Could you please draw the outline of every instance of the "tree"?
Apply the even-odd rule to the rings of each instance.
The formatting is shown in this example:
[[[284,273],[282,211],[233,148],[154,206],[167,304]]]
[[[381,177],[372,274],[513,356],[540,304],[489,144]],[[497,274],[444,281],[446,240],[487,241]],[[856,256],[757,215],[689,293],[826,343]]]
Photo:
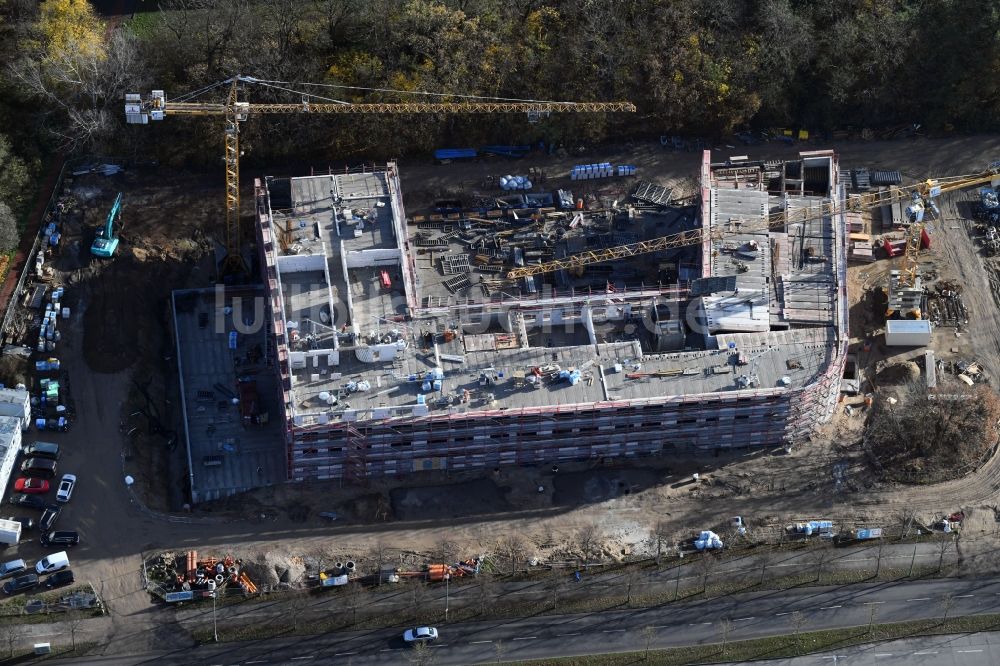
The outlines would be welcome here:
[[[801,611],[793,611],[788,618],[792,626],[797,646],[799,643],[799,634],[802,628],[807,624],[808,620]]]
[[[0,203],[5,203],[13,210],[18,210],[24,202],[25,193],[31,179],[32,173],[26,162],[15,153],[8,137],[0,133]]]
[[[516,565],[523,559],[525,552],[525,542],[518,534],[512,533],[505,536],[501,541],[500,548],[504,555],[508,558],[510,565],[510,570],[512,577],[516,572]]]
[[[17,223],[15,215],[8,205],[0,200],[0,253],[5,254],[16,248],[19,243],[19,236],[17,228]]]
[[[626,589],[626,604],[629,605],[632,603],[633,594],[633,590],[641,581],[642,577],[642,573],[636,564],[628,567],[625,571],[624,576],[624,581]]]
[[[46,113],[58,114],[57,120],[46,124],[47,129],[60,140],[64,147],[92,146],[110,138],[115,130],[122,124],[122,98],[138,78],[137,73],[140,68],[136,38],[126,29],[115,29],[106,40],[103,27],[94,28],[89,20],[81,20],[79,29],[64,30],[60,20],[49,26],[44,15],[37,27],[40,38],[37,47],[26,49],[21,58],[10,66],[9,72],[26,94],[37,99]],[[67,3],[75,8],[89,6],[85,0],[57,0],[56,4]]]
[[[941,596],[939,603],[942,609],[942,623],[946,622],[950,611],[953,607],[955,603],[954,595],[951,593],[946,593]]]
[[[942,570],[944,557],[947,551],[954,541],[950,538],[943,538],[937,542],[937,546],[939,553],[939,561],[937,569],[938,571]]]
[[[477,598],[480,615],[485,615],[495,600],[496,593],[495,588],[495,582],[492,575],[487,573],[480,573],[477,577]]]
[[[375,564],[375,574],[378,586],[381,586],[383,582],[382,577],[382,573],[387,557],[387,547],[383,542],[379,541],[371,548],[371,559]]]
[[[647,625],[641,630],[641,634],[644,645],[644,661],[648,661],[651,645],[657,634],[657,631],[651,626]]]
[[[434,656],[434,652],[426,642],[420,641],[412,643],[412,649],[408,651],[407,659],[409,662],[418,666],[428,666],[433,662]]]
[[[771,557],[769,553],[762,553],[757,556],[754,561],[755,566],[760,568],[760,574],[758,582],[758,586],[762,586],[764,582],[767,568],[770,562]]]
[[[585,560],[591,556],[599,541],[599,536],[597,524],[591,523],[581,527],[577,533],[577,543],[584,559]]]
[[[569,584],[568,578],[561,574],[558,574],[549,579],[548,587],[552,595],[552,606],[553,610],[558,610],[560,602],[564,593],[568,590]]]
[[[501,639],[497,639],[499,640],[494,641],[494,648],[496,659],[496,663],[499,664],[501,663],[502,657],[505,651],[505,647]]]
[[[831,558],[832,554],[828,547],[821,544],[812,552],[811,558],[815,573],[814,581],[819,581],[822,577],[825,566]]]
[[[715,569],[717,565],[717,561],[711,553],[707,552],[703,552],[697,561],[699,570],[701,574],[702,584],[702,594],[707,593],[707,586],[710,575]]]
[[[718,624],[720,637],[722,642],[722,658],[725,659],[727,650],[729,634],[730,634],[732,627],[732,622],[727,616],[720,619]]]
[[[666,521],[657,521],[652,534],[656,547],[656,556],[655,561],[657,566],[660,566],[662,559],[662,552],[664,544],[669,542],[669,537],[670,533]]]
[[[84,618],[80,616],[77,612],[73,612],[70,616],[66,623],[71,636],[71,644],[74,651],[76,650],[76,637],[82,628],[84,622]]]
[[[428,613],[428,603],[429,594],[427,586],[422,580],[412,582],[410,596],[411,608],[414,619],[418,621]]]
[[[13,658],[15,645],[20,637],[20,629],[19,625],[13,624],[5,624],[3,628],[3,633],[8,645],[9,658]]]
[[[357,613],[359,608],[362,604],[363,599],[366,590],[360,582],[355,581],[350,583],[346,593],[346,602],[347,606],[352,612],[352,624],[357,624]]]
[[[290,617],[292,626],[297,627],[301,616],[308,606],[308,598],[303,594],[292,590],[291,595],[287,601],[285,606],[288,616]]]
[[[873,630],[874,621],[876,616],[877,610],[877,606],[874,604],[870,604],[869,617],[868,633],[871,634]]]

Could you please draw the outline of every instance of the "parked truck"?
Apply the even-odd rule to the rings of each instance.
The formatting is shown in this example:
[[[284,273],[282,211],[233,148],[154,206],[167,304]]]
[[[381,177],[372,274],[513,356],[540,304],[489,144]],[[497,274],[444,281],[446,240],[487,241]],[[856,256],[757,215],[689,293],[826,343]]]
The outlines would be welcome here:
[[[20,541],[22,524],[20,522],[6,519],[0,519],[0,543],[7,546],[16,545]]]

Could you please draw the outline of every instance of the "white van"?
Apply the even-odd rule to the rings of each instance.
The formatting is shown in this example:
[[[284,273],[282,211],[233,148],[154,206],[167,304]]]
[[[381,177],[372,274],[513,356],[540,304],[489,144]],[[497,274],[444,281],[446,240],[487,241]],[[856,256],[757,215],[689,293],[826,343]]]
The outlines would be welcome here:
[[[36,571],[39,575],[53,572],[69,567],[69,562],[68,557],[65,551],[55,553],[51,554],[40,560],[36,564]]]

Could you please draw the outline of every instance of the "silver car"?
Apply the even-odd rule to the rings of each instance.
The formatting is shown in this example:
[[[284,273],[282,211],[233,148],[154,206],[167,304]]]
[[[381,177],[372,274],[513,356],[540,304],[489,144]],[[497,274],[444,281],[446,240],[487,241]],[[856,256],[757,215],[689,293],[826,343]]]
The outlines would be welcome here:
[[[75,487],[76,481],[76,476],[72,474],[64,474],[61,479],[57,492],[56,498],[58,502],[65,503],[69,501]]]
[[[404,641],[409,644],[422,643],[427,643],[438,639],[438,630],[433,627],[417,627],[412,629],[408,629],[403,636]]]

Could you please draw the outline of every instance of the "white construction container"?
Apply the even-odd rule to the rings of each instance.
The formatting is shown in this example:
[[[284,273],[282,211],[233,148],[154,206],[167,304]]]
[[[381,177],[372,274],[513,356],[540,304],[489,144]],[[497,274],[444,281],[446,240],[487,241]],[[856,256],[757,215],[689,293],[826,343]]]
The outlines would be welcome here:
[[[27,430],[31,422],[31,410],[30,395],[27,390],[5,388],[0,390],[0,416],[9,416],[21,419],[23,430]]]
[[[6,488],[12,475],[16,459],[22,444],[22,423],[20,419],[13,417],[0,416],[0,487]]]
[[[20,541],[22,524],[18,521],[0,519],[0,544],[15,545]]]
[[[932,336],[932,326],[929,320],[888,320],[886,324],[885,341],[888,347],[918,347],[930,344]]]

